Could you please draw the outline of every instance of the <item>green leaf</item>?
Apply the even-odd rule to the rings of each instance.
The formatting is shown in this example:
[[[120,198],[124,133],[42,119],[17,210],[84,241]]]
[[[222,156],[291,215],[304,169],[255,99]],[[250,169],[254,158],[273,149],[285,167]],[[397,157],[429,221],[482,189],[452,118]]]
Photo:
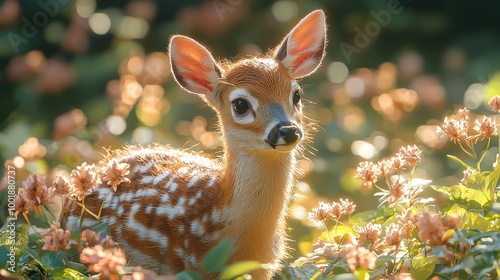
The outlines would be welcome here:
[[[78,271],[71,268],[66,268],[65,267],[63,277],[66,279],[85,280],[88,279],[85,275]]]
[[[57,253],[50,251],[44,251],[44,253],[41,257],[40,259],[40,263],[45,270],[52,270],[58,268],[62,266],[62,260],[61,256]]]
[[[262,264],[259,263],[261,262],[255,261],[243,261],[231,265],[224,269],[220,276],[220,279],[231,279],[253,271],[259,269],[263,268]]]
[[[232,244],[231,240],[223,240],[209,251],[208,251],[203,260],[203,269],[207,272],[212,272],[221,271],[224,265],[228,260],[232,251]]]
[[[461,220],[461,224],[463,225],[467,220],[467,213],[468,213],[467,209],[463,208],[463,207],[456,203],[445,213],[448,215],[457,215]]]
[[[450,159],[455,161],[460,164],[464,167],[467,168],[474,169],[476,169],[471,166],[467,164],[463,161],[457,157],[449,154],[446,156]]]
[[[203,279],[201,275],[199,273],[191,271],[184,271],[176,275],[176,279],[181,280],[201,280]]]
[[[380,255],[376,260],[376,262],[375,266],[378,267],[385,267],[388,263],[395,262],[395,258],[392,256],[384,255]]]
[[[71,269],[80,273],[87,274],[88,272],[87,267],[84,265],[80,263],[71,261],[65,261],[67,267]]]
[[[318,270],[318,269],[316,266],[312,265],[306,265],[308,266],[299,267],[295,267],[294,272],[297,278],[302,279],[313,279],[313,277],[317,274]]]
[[[477,231],[470,231],[470,235],[468,236],[471,240],[476,241],[483,238],[488,237],[490,237],[496,239],[500,239],[500,232],[496,231],[479,232]]]
[[[28,247],[25,247],[24,249],[35,261],[40,262],[40,257],[36,251]]]
[[[351,234],[357,237],[359,234],[353,229],[349,227],[341,225],[339,225],[335,227],[328,233],[326,231],[322,233],[320,237],[324,240],[330,242],[334,242],[330,240],[331,236],[336,242],[340,242],[343,237],[347,234]]]
[[[467,188],[470,188],[483,191],[486,187],[485,186],[487,185],[486,178],[489,176],[486,176],[485,172],[481,173],[475,174],[470,175],[467,181]]]
[[[436,266],[437,258],[433,256],[417,256],[412,259],[411,264],[410,270],[413,277],[417,280],[427,280],[432,274],[433,273]]]
[[[464,229],[455,229],[454,232],[453,236],[448,240],[448,243],[453,244],[458,244],[460,243],[472,245],[474,244],[474,240],[469,236],[473,235],[472,231],[471,231]],[[432,252],[433,255],[444,257],[445,256],[445,252],[443,247],[436,247]],[[442,250],[443,248],[442,255],[437,254],[441,248]]]
[[[483,206],[489,202],[489,199],[482,190],[478,189],[480,183],[477,179],[472,182],[468,182],[468,186],[459,185],[449,186],[430,186],[435,190],[439,192],[447,194],[452,202],[453,203],[460,203],[465,204],[473,208],[478,208]],[[472,189],[470,185],[474,186]]]
[[[491,197],[488,198],[492,201],[490,202],[495,202],[497,197],[496,198],[496,194],[495,190],[497,186],[500,175],[500,165],[497,165],[494,171],[489,174],[486,178],[486,184],[483,186],[486,187],[482,190]]]
[[[473,212],[469,212],[468,214],[469,218],[469,225],[468,225],[470,229],[474,229],[482,231],[487,231],[489,228],[490,222],[483,217],[478,214]]]
[[[374,222],[378,221],[382,222],[386,220],[387,218],[392,216],[394,215],[394,211],[393,210],[386,207],[379,207],[374,210],[370,210],[358,213],[350,217],[349,222],[355,224],[365,224],[368,222]]]
[[[461,222],[460,223],[460,227],[466,229],[473,229],[481,231],[485,231],[489,230],[490,222],[479,214],[471,211],[463,207],[458,204],[455,204],[447,211],[447,215],[456,215],[460,218]]]

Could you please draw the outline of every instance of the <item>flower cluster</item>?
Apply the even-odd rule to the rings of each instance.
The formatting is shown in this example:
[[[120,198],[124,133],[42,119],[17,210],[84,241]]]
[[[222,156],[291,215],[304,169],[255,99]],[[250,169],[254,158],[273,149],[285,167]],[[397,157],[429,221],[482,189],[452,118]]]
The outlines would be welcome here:
[[[70,231],[62,229],[59,222],[53,222],[49,229],[42,233],[44,245],[41,249],[55,252],[68,250],[72,244],[77,244],[76,241],[70,239]]]
[[[489,100],[488,104],[492,110],[496,112],[500,112],[500,96],[494,96]]]
[[[319,207],[313,209],[309,214],[309,219],[313,221],[319,222],[323,222],[330,219],[338,220],[344,215],[350,216],[355,211],[356,205],[352,202],[347,199],[340,199],[340,202],[334,202],[330,204],[329,203],[319,202]]]
[[[367,241],[371,241],[371,246],[369,247],[373,249],[378,247],[379,239],[382,229],[382,225],[378,224],[369,223],[364,226],[360,227],[356,227],[356,230],[359,235],[359,239],[358,239],[360,244],[364,244]]]
[[[442,138],[444,138],[454,142],[455,143],[464,141],[467,138],[469,115],[468,116],[469,111],[465,108],[459,110],[454,117],[456,118],[445,117],[443,125],[437,128],[436,133]]]
[[[369,250],[363,247],[356,247],[350,249],[346,256],[346,260],[352,272],[356,271],[360,268],[371,269],[375,269],[375,263],[377,258],[375,254]]]
[[[365,188],[374,186],[381,191],[374,194],[380,197],[381,203],[386,203],[391,206],[406,203],[410,203],[415,196],[422,191],[421,187],[430,181],[416,180],[412,180],[412,175],[416,167],[421,160],[422,151],[415,145],[409,145],[411,146],[401,147],[397,153],[393,156],[382,160],[377,163],[369,162],[363,162],[359,164],[354,178],[362,179],[361,188]],[[406,180],[402,175],[402,172],[408,169],[410,172],[410,179]],[[379,177],[383,177],[387,188],[385,189],[378,184]]]
[[[81,201],[86,195],[90,194],[95,187],[101,183],[101,178],[99,177],[99,173],[95,165],[95,164],[88,165],[87,163],[83,163],[83,164],[79,166],[71,172],[70,178],[72,189],[72,196],[76,197],[77,200]]]
[[[473,128],[478,134],[478,138],[485,139],[494,136],[498,135],[498,133],[495,120],[489,117],[485,116],[483,116],[483,117],[480,121],[479,119],[475,121],[475,124]]]
[[[27,214],[32,211],[36,209],[40,206],[49,204],[52,196],[52,190],[46,186],[45,179],[44,177],[34,174],[27,177],[22,183],[22,187],[18,189],[18,194],[15,199],[15,213],[16,217],[19,213]]]
[[[473,128],[474,134],[469,134],[470,111],[466,108],[462,108],[454,115],[445,118],[443,124],[437,128],[436,132],[440,137],[460,144],[465,143],[470,145],[479,140],[488,139],[498,134],[496,121],[488,116],[484,116],[475,120]],[[492,99],[490,102],[490,106],[495,109],[497,99]]]
[[[127,163],[119,163],[116,159],[112,159],[105,163],[99,165],[83,163],[71,172],[69,177],[59,174],[53,179],[51,188],[47,187],[45,177],[34,174],[30,175],[23,181],[22,186],[19,190],[15,200],[16,217],[20,213],[27,214],[35,210],[40,206],[50,204],[54,195],[61,195],[75,201],[81,201],[86,196],[92,193],[93,189],[102,183],[112,187],[115,192],[121,183],[129,183],[130,179],[127,177],[130,173],[130,165]]]
[[[416,225],[418,229],[418,237],[420,241],[425,242],[432,246],[438,246],[444,244],[447,240],[443,239],[446,232],[450,229],[459,228],[460,224],[460,219],[456,216],[447,216],[443,217],[438,213],[427,211],[423,211],[418,215],[416,217]]]
[[[314,245],[314,252],[296,261],[303,264],[314,264],[323,272],[328,271],[326,264],[335,264],[341,259],[349,271],[362,278],[364,273],[371,270],[370,275],[375,272],[376,260],[381,257],[391,259],[393,264],[385,267],[384,279],[413,279],[408,267],[404,267],[405,258],[412,258],[411,254],[418,252],[425,256],[425,250],[420,248],[428,248],[442,252],[437,257],[441,263],[446,263],[461,258],[466,252],[467,248],[461,243],[451,243],[450,238],[455,236],[451,230],[460,228],[460,220],[457,216],[428,211],[427,203],[435,201],[431,198],[416,198],[430,181],[414,177],[415,170],[421,161],[422,151],[415,145],[411,145],[400,148],[395,155],[377,162],[361,162],[354,177],[361,179],[361,188],[376,188],[380,191],[373,194],[380,197],[381,205],[385,204],[384,219],[375,212],[360,216],[356,215],[354,222],[340,223],[339,218],[343,213],[339,210],[342,203],[329,203],[320,202],[319,206],[309,213],[309,220],[324,222],[330,219],[337,220],[333,230],[327,229]],[[477,131],[482,131],[482,135],[493,134],[493,130],[487,128],[491,124],[486,117],[477,122]],[[465,132],[465,122],[469,120],[469,112],[464,108],[457,113],[458,120],[449,124],[460,124]],[[466,177],[479,172],[471,168],[464,172]],[[355,231],[348,227],[351,223],[355,225]],[[457,248],[463,251],[458,252]]]
[[[130,179],[126,177],[130,172],[130,165],[127,163],[120,163],[115,159],[111,159],[102,169],[102,181],[113,188],[114,191],[116,192],[118,185],[122,183],[130,183]]]
[[[107,249],[100,245],[96,245],[93,247],[88,247],[84,248],[80,256],[80,261],[83,263],[88,264],[89,271],[97,273],[100,273],[100,279],[119,279],[118,274],[123,274],[126,261],[125,254],[123,250],[119,248]]]
[[[400,248],[399,247],[403,238],[402,233],[402,229],[400,225],[396,223],[393,223],[386,227],[385,234],[386,232],[385,239],[385,244],[388,246],[396,246],[396,248]]]
[[[101,245],[103,248],[108,249],[112,248],[118,245],[118,243],[113,241],[109,235],[107,235],[104,239],[100,240],[100,232],[96,232],[90,229],[84,229],[81,234],[81,238],[82,242],[84,242],[85,247],[93,247],[97,245]]]
[[[380,166],[375,164],[371,162],[362,162],[357,169],[357,172],[354,178],[358,178],[362,179],[361,187],[363,188],[372,189],[373,185],[377,182],[379,175],[383,172],[385,172],[385,170],[381,170]]]
[[[475,166],[468,165],[465,161],[461,160],[456,157],[451,157],[456,161],[467,168],[463,172],[463,177],[459,184],[466,186],[470,176],[480,174],[482,163],[490,147],[492,137],[498,135],[496,120],[488,116],[473,116],[466,108],[462,108],[454,115],[446,117],[442,125],[437,128],[436,133],[442,138],[458,143],[463,152],[475,162]],[[489,105],[494,111],[498,111],[498,104],[500,104],[500,96],[496,96],[490,100]],[[482,153],[478,153],[475,144],[486,139],[486,143],[482,149]],[[497,160],[493,167],[497,165],[499,159],[497,154]]]
[[[354,178],[358,178],[362,180],[361,187],[370,189],[375,186],[380,176],[382,176],[387,179],[391,174],[398,174],[406,168],[407,166],[413,168],[422,160],[420,156],[422,152],[416,145],[411,145],[413,146],[401,147],[399,150],[394,156],[382,160],[375,164],[375,163],[366,161],[359,164]]]

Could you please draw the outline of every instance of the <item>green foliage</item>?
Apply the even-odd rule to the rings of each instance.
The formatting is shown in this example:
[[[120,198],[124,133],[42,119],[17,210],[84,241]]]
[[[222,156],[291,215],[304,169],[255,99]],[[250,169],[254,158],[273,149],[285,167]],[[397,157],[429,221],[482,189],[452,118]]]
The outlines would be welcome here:
[[[362,187],[373,187],[380,191],[374,194],[380,197],[381,206],[376,209],[354,214],[343,221],[338,214],[333,214],[343,202],[329,204],[321,203],[308,217],[325,225],[327,220],[334,219],[333,228],[326,227],[314,246],[315,250],[284,269],[283,275],[287,275],[287,279],[338,279],[342,278],[353,279],[384,279],[391,276],[405,277],[411,275],[414,279],[421,280],[429,279],[435,276],[446,279],[495,279],[499,276],[500,240],[500,221],[498,195],[498,183],[500,176],[500,167],[498,154],[492,170],[482,170],[484,158],[489,149],[491,138],[496,136],[496,124],[487,117],[482,117],[482,122],[476,121],[475,129],[478,134],[456,137],[455,130],[468,128],[469,113],[465,108],[457,113],[460,121],[445,120],[445,125],[437,130],[444,137],[457,141],[466,156],[470,157],[475,164],[469,165],[467,161],[456,156],[448,155],[449,159],[453,160],[466,169],[461,183],[448,186],[433,185],[429,189],[446,196],[442,204],[433,204],[436,200],[432,197],[421,197],[425,186],[429,181],[416,178],[414,173],[420,160],[421,151],[415,146],[402,147],[393,157],[374,163],[360,163],[355,177],[362,179]]]
[[[222,242],[213,248],[209,251],[207,253],[203,260],[203,269],[207,272],[211,272],[220,271],[228,260],[232,251],[231,240],[223,240]]]
[[[437,260],[437,257],[429,256],[416,256],[418,257],[414,257],[411,261],[411,266],[410,270],[412,274],[413,277],[417,280],[425,280],[430,278],[430,277],[433,273],[435,269]]]
[[[256,261],[241,261],[243,262],[238,262],[231,265],[230,265],[224,269],[223,270],[220,275],[220,279],[233,279],[238,277],[256,270],[265,268],[265,266],[260,263]]]
[[[245,261],[234,263],[228,266],[225,266],[229,259],[232,250],[232,244],[231,240],[222,240],[220,243],[207,252],[202,263],[204,272],[203,274],[219,273],[219,279],[236,279],[244,275],[256,270],[265,268],[266,266],[256,261]],[[192,280],[203,279],[201,274],[193,271],[185,271],[175,275],[179,279]]]

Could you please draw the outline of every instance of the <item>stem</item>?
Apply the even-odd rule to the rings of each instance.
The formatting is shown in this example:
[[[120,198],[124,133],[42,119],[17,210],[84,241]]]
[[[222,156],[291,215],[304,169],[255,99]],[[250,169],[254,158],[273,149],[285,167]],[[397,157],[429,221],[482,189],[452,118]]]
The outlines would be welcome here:
[[[82,231],[83,223],[83,218],[85,211],[85,197],[83,197],[81,205],[82,210],[81,210],[79,226],[79,234],[77,244],[79,252],[80,251]],[[78,202],[77,203],[78,205]]]
[[[373,186],[377,189],[381,191],[387,191],[385,190],[376,184],[373,184]],[[388,186],[389,186],[388,182],[386,182]]]
[[[46,205],[43,205],[44,209],[51,215],[54,220],[56,220],[56,217],[55,216]]]
[[[58,222],[62,222],[61,221],[64,215],[64,209],[65,203],[64,203],[65,201],[63,195],[60,195],[61,201],[61,209],[60,214],[58,220]]]
[[[324,226],[328,236],[330,238],[330,242],[332,243],[334,242],[333,238],[332,238],[329,230],[324,220],[321,221],[323,225]]]
[[[480,158],[477,163],[477,168],[479,172],[480,169],[480,165],[486,154],[489,148],[491,142],[491,138],[488,137],[487,142],[487,144],[486,144],[483,152]]]
[[[79,201],[74,200],[75,203],[82,208],[82,212],[85,211],[87,213],[98,220],[99,220],[99,217],[90,210],[86,208],[85,207],[83,201],[84,203],[84,199],[83,198],[82,203],[77,202]],[[83,213],[81,215],[81,217],[83,217]]]
[[[463,146],[461,142],[457,142],[459,143],[459,145],[464,152],[465,153],[471,157],[475,160],[476,160],[476,156],[468,152]],[[469,147],[473,152],[475,155],[475,152],[469,144],[470,143],[466,142]]]
[[[104,204],[108,197],[111,193],[111,191],[110,191],[103,200],[101,205],[97,216],[96,218],[99,222],[100,219]]]
[[[491,202],[492,204],[496,203],[496,186],[492,186],[490,196]]]
[[[393,255],[394,259],[393,260],[394,268],[396,268],[397,259],[397,255],[399,250],[400,245],[398,244],[395,249],[394,256]]]
[[[34,227],[30,221],[28,215],[25,213],[23,213],[23,215],[28,224],[41,239],[45,239],[44,238]]]

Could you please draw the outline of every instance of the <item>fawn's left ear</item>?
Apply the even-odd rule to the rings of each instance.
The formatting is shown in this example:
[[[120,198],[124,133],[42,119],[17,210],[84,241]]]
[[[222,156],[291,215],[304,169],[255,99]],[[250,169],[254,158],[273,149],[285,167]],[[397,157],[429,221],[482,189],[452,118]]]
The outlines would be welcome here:
[[[187,91],[192,93],[201,94],[211,98],[214,91],[219,83],[219,78],[223,77],[223,73],[208,50],[196,41],[188,37],[178,35],[171,38],[169,46],[169,53],[171,68],[174,77],[181,87]]]
[[[315,72],[320,65],[325,53],[326,39],[326,25],[324,12],[320,9],[312,12],[305,17],[296,25],[275,50],[275,58],[283,63],[293,78],[296,79],[307,76]]]

